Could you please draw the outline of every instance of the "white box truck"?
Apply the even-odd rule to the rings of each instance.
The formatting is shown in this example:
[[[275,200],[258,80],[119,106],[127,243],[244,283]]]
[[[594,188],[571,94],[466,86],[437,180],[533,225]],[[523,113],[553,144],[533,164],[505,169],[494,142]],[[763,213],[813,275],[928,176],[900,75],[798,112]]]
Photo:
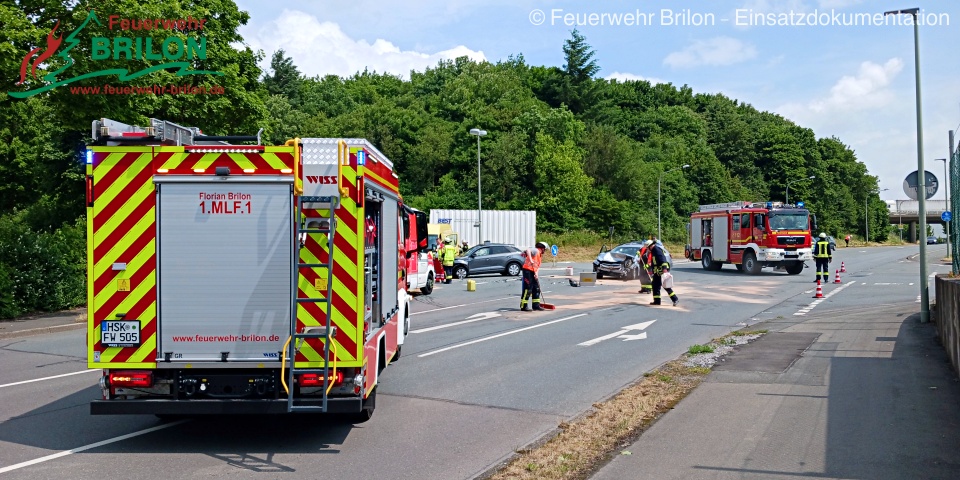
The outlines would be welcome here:
[[[459,233],[461,242],[466,241],[471,247],[483,241],[487,241],[514,245],[520,248],[533,247],[536,243],[536,211],[482,210],[482,222],[478,223],[478,210],[463,210],[431,209],[430,214],[430,224],[450,224],[453,231]],[[480,238],[481,231],[484,238]]]

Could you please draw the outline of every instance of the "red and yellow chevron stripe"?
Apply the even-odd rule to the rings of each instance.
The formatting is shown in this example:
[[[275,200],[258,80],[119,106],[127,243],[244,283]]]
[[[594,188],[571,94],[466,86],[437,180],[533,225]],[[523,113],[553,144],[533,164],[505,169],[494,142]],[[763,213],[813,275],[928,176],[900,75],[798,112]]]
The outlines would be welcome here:
[[[232,175],[291,174],[296,160],[294,146],[237,148],[169,147],[92,147],[92,163],[87,166],[87,174],[92,180],[94,202],[88,209],[88,367],[93,368],[155,368],[157,355],[156,214],[154,175],[213,175],[217,167],[227,167]],[[328,321],[337,328],[336,345],[338,367],[362,367],[364,363],[364,318],[363,233],[364,181],[371,181],[393,192],[398,192],[397,180],[389,168],[378,161],[366,166],[357,165],[357,153],[363,147],[351,147],[341,154],[340,184],[345,192],[334,215],[337,221],[334,246],[331,318],[327,319],[323,302],[297,304],[297,328],[326,325]],[[106,347],[100,343],[102,321],[116,318],[122,312],[124,320],[138,319],[141,323],[141,345],[134,347]],[[324,268],[302,268],[298,275],[298,296],[307,298],[324,296],[327,273]],[[301,263],[326,263],[330,254],[323,234],[310,234],[300,252]],[[322,366],[324,345],[320,339],[309,339],[301,346],[295,361],[300,368]],[[314,217],[323,212],[305,212],[305,216]],[[114,264],[126,264],[123,269],[114,269]]]
[[[227,167],[232,175],[255,174],[273,175],[291,174],[294,167],[294,157],[292,147],[248,147],[180,146],[178,147],[157,147],[153,163],[154,171],[159,174],[180,175],[214,174],[217,167]]]
[[[157,174],[214,174],[217,167],[228,167],[232,175],[268,175],[291,174],[294,164],[294,150],[290,147],[137,146],[133,147],[92,147],[91,164],[87,166],[87,175],[92,178],[94,199],[93,206],[87,208],[88,224],[88,367],[93,368],[149,368],[156,366],[157,326],[155,191],[153,176]],[[141,344],[137,347],[108,347],[101,345],[101,321],[117,318],[122,312],[124,320],[139,320],[141,324]],[[114,264],[125,264],[125,270],[114,270]]]
[[[360,292],[363,292],[363,233],[362,199],[358,182],[363,180],[358,174],[355,155],[351,155],[351,161],[340,169],[340,184],[347,189],[348,194],[340,199],[340,205],[334,213],[336,220],[334,243],[333,282],[330,289],[332,293],[331,322],[338,330],[335,338],[338,367],[361,367],[363,363],[363,298]],[[326,292],[323,284],[328,276],[324,267],[316,268],[301,268],[298,280],[299,295],[304,298],[321,298]],[[304,247],[300,252],[300,263],[326,263],[329,255],[326,238],[323,234],[310,234]],[[297,310],[298,331],[310,326],[327,325],[325,303],[301,303]],[[318,339],[307,339],[296,356],[297,367],[303,368],[323,366],[324,341]],[[305,211],[305,216],[316,217],[327,212]]]
[[[138,367],[142,368],[155,366],[156,352],[156,313],[155,198],[152,167],[153,147],[102,147],[93,149],[92,164],[87,166],[87,174],[93,177],[94,203],[88,210],[88,249],[91,260],[88,265],[88,368]],[[116,319],[122,312],[124,320],[140,320],[141,344],[136,347],[106,347],[101,344],[100,324],[103,320]],[[124,270],[114,270],[113,265],[126,264]]]

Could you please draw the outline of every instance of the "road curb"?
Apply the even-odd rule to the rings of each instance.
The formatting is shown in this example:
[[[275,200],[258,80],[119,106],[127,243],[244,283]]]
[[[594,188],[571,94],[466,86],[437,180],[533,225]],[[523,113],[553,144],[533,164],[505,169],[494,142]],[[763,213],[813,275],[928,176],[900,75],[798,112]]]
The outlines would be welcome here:
[[[28,329],[12,332],[0,333],[0,340],[30,336],[60,331],[64,331],[85,328],[86,323],[73,323],[75,324],[59,325]]]

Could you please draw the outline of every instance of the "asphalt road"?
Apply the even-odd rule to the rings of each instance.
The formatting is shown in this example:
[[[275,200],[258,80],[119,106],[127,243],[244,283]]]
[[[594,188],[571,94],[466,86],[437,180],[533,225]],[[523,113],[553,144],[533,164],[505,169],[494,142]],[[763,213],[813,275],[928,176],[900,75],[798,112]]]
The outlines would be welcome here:
[[[563,275],[566,265],[546,265],[541,275],[547,300],[558,308],[547,312],[519,312],[519,278],[494,275],[477,277],[477,291],[468,293],[463,282],[437,286],[433,294],[414,298],[411,334],[399,360],[383,372],[375,416],[369,423],[354,425],[335,418],[313,416],[204,418],[165,423],[151,416],[90,416],[88,403],[99,396],[96,373],[85,371],[83,330],[0,340],[0,475],[11,478],[199,478],[220,477],[369,479],[374,478],[462,479],[476,477],[510,456],[512,452],[553,431],[559,423],[576,416],[692,346],[766,319],[859,308],[895,301],[920,299],[914,246],[838,250],[832,269],[847,264],[841,285],[824,284],[825,300],[814,300],[813,268],[795,276],[767,269],[755,276],[740,274],[729,265],[719,272],[705,272],[698,264],[678,263],[674,269],[680,306],[649,307],[650,296],[637,294],[638,283],[604,279],[595,287],[572,288]],[[928,259],[938,260],[946,254],[944,245],[929,246]],[[948,271],[949,267],[930,263],[929,274]],[[589,270],[589,264],[576,264],[575,271]]]

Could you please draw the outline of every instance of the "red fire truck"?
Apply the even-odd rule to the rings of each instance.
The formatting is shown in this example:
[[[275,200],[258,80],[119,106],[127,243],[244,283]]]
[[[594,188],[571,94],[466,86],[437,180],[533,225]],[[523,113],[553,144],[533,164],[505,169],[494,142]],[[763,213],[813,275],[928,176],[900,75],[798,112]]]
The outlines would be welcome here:
[[[436,281],[443,281],[437,277],[433,253],[427,248],[428,238],[428,221],[426,213],[405,205],[403,209],[403,227],[406,240],[406,286],[408,290],[418,289],[422,295],[431,295]],[[418,238],[422,245],[417,244]]]
[[[805,260],[813,260],[811,230],[815,228],[815,221],[808,210],[801,207],[775,202],[737,202],[701,205],[698,212],[693,213],[688,227],[689,241],[685,249],[685,256],[693,261],[700,261],[705,270],[719,271],[724,263],[734,264],[738,270],[757,275],[765,267],[783,268],[791,275],[802,273]]]
[[[102,370],[102,399],[91,403],[92,414],[149,414],[164,415],[320,412],[353,414],[360,422],[373,415],[379,373],[398,356],[409,326],[409,299],[406,289],[407,248],[427,250],[425,216],[405,215],[396,174],[391,161],[364,139],[296,138],[281,146],[263,146],[257,137],[224,137],[204,135],[197,129],[155,119],[145,128],[103,119],[92,122],[94,144],[87,149],[86,175],[88,246],[88,367]],[[256,141],[257,145],[231,145],[243,141]]]

